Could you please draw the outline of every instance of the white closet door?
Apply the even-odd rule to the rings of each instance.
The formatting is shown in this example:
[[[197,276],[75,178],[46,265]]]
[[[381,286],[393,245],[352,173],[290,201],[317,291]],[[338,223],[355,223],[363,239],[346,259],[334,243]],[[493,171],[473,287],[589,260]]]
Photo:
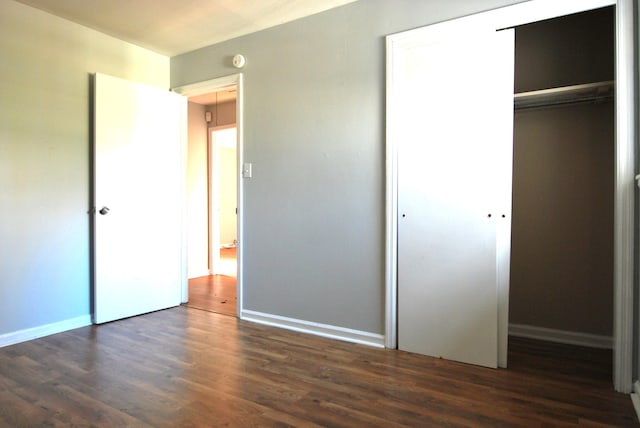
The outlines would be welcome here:
[[[511,150],[512,140],[514,41],[513,30],[501,31],[477,31],[454,40],[440,32],[422,32],[420,38],[397,53],[394,64],[395,96],[402,114],[398,114],[402,129],[398,149],[398,342],[400,349],[488,367],[498,367],[498,281],[505,278],[497,273],[497,265],[505,262],[498,255],[500,245],[495,239],[510,217]]]
[[[94,322],[101,323],[179,305],[181,300],[181,220],[182,194],[181,163],[182,113],[187,104],[182,97],[169,91],[138,84],[98,73],[95,78],[94,201],[96,210],[94,228]]]

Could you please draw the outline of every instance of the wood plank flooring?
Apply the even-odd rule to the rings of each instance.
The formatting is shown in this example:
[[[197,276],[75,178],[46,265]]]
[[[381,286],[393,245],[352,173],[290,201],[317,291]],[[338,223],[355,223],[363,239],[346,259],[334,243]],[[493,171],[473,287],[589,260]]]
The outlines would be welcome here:
[[[206,276],[189,279],[189,298],[187,306],[195,308],[228,315],[236,316],[237,312],[236,283],[236,248],[225,248],[220,250],[221,263],[223,268],[223,274]]]
[[[87,327],[0,349],[0,426],[21,427],[45,426],[152,427],[214,426],[247,427],[251,426],[410,427],[450,426],[455,427],[636,426],[637,422],[629,396],[613,392],[611,384],[611,352],[544,343],[512,338],[510,348],[511,367],[506,370],[485,369],[399,351],[379,349],[332,340],[242,321],[235,318],[183,306],[98,326]]]

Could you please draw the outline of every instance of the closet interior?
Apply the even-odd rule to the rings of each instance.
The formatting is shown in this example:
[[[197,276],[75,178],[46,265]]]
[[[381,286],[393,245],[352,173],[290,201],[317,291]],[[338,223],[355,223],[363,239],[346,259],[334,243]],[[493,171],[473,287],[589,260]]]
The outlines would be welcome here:
[[[613,259],[615,122],[614,111],[614,7],[609,7],[527,25],[516,28],[512,237],[509,310],[510,334],[605,348],[610,345],[613,331]]]

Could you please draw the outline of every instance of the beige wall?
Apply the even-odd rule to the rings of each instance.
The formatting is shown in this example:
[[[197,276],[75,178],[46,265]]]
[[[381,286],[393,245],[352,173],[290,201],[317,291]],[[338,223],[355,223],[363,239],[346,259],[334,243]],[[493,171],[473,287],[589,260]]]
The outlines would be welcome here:
[[[515,116],[511,285],[510,294],[510,323],[608,336],[612,334],[613,306],[613,188],[614,166],[614,115],[613,102],[585,104],[517,112]],[[613,16],[610,10],[583,15],[523,27],[516,30],[516,89],[530,90],[613,79]]]
[[[210,127],[232,125],[236,123],[236,101],[232,101],[218,104],[209,105],[205,108],[212,113],[212,120],[209,124]]]
[[[75,24],[10,0],[0,0],[0,320],[0,335],[49,324],[83,321],[90,316],[90,242],[89,238],[90,178],[90,124],[91,112],[90,75],[99,72],[164,88],[169,88],[169,58]]]
[[[188,277],[192,278],[209,274],[208,243],[209,237],[208,212],[209,208],[208,195],[208,162],[207,123],[205,119],[205,106],[194,103],[188,103],[188,148],[187,181],[187,214],[188,222],[187,226],[188,258]]]
[[[510,322],[520,324],[602,335],[612,335],[613,305],[613,196],[614,123],[613,102],[594,105],[587,105],[516,113],[515,124],[511,285],[510,302]]]

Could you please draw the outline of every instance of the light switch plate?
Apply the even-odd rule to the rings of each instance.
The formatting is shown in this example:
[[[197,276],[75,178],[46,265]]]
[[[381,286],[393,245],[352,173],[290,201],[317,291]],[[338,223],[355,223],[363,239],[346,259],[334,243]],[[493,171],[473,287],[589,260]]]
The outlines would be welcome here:
[[[245,163],[243,164],[242,173],[242,177],[245,178],[251,178],[252,176],[252,163]]]

